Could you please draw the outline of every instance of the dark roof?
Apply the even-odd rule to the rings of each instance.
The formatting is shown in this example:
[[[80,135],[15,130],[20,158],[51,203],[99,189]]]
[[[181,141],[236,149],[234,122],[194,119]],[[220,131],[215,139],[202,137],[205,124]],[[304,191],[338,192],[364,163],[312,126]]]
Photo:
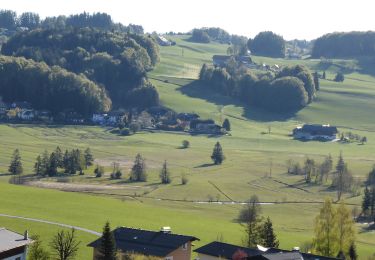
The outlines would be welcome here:
[[[235,245],[219,242],[215,241],[201,247],[193,251],[202,254],[218,257],[221,257],[227,259],[231,259],[234,254],[237,250],[241,250],[245,252],[248,256],[258,256],[265,252],[263,252],[257,249],[247,248]]]
[[[11,231],[4,228],[0,228],[0,252],[3,252],[11,250],[20,247],[30,244],[34,241],[30,239],[29,238],[25,239],[24,235],[19,234]]]
[[[189,121],[198,119],[200,116],[198,114],[192,113],[179,113],[177,116],[178,119],[186,121]]]
[[[301,253],[304,259],[305,260],[337,260],[340,258],[335,258],[331,257],[321,256],[308,253]]]
[[[297,131],[299,131],[312,134],[313,135],[333,135],[338,133],[337,127],[326,125],[310,124],[306,124],[301,127],[303,128],[297,128]]]
[[[298,252],[280,252],[276,253],[265,253],[261,255],[264,257],[264,259],[273,260],[304,260],[303,256]],[[251,259],[250,257],[249,259]]]
[[[197,238],[192,236],[188,236],[180,235],[158,231],[152,231],[137,229],[122,227],[120,227],[112,231],[114,235],[115,240],[117,249],[126,252],[133,252],[153,256],[158,256],[162,257],[166,256],[170,253],[177,249],[187,242],[191,241],[200,240]],[[101,237],[93,242],[87,246],[96,248],[100,246]]]

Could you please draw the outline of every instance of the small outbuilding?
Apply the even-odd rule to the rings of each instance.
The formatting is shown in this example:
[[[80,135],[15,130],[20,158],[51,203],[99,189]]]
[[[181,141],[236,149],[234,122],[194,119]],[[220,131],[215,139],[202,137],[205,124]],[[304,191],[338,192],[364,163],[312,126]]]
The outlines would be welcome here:
[[[27,246],[34,242],[29,238],[27,230],[24,235],[8,230],[5,228],[0,228],[0,259],[5,260],[26,260],[27,254]]]

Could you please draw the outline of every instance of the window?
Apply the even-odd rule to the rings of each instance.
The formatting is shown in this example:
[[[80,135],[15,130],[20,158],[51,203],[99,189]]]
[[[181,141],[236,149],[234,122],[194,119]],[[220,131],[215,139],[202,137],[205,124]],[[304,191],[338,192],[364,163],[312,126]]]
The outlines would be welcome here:
[[[182,249],[185,250],[187,250],[188,246],[188,244],[186,243],[182,245]]]
[[[166,257],[165,260],[173,260],[173,256],[168,256],[170,257]]]
[[[14,259],[16,260],[21,260],[21,257],[17,257],[17,258]]]

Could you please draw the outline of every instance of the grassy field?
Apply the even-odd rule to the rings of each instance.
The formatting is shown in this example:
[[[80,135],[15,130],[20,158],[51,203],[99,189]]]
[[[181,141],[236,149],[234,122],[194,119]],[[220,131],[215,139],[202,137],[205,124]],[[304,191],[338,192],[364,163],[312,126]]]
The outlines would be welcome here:
[[[0,172],[5,173],[14,148],[20,148],[26,174],[30,173],[36,157],[46,149],[51,151],[57,146],[65,149],[90,147],[99,163],[106,166],[108,172],[113,161],[120,162],[126,177],[136,154],[141,153],[146,159],[149,177],[148,183],[131,184],[120,181],[109,181],[106,177],[101,179],[93,178],[91,167],[85,175],[67,178],[68,184],[99,184],[112,187],[108,190],[97,191],[98,196],[11,185],[7,183],[9,176],[0,176],[0,213],[39,218],[88,228],[99,231],[106,220],[110,220],[113,226],[128,226],[157,229],[163,226],[171,226],[174,232],[194,235],[202,239],[197,246],[211,241],[222,235],[225,241],[231,243],[241,243],[242,235],[240,226],[233,222],[241,206],[235,205],[201,204],[188,201],[227,200],[244,201],[256,193],[263,202],[321,202],[326,196],[335,197],[336,193],[330,190],[328,186],[305,185],[301,176],[291,176],[286,173],[285,161],[290,158],[301,162],[308,156],[321,162],[328,153],[336,159],[341,151],[354,176],[364,179],[375,162],[375,120],[373,116],[375,109],[375,77],[359,73],[363,70],[354,60],[336,61],[326,68],[328,79],[332,79],[338,68],[351,68],[343,83],[337,83],[330,80],[323,80],[315,102],[294,115],[282,117],[250,108],[230,98],[212,92],[204,86],[194,82],[203,62],[209,63],[213,54],[225,54],[227,46],[219,44],[199,44],[188,42],[182,37],[174,37],[178,45],[170,47],[161,47],[161,62],[149,76],[158,89],[163,104],[179,112],[196,112],[204,118],[212,118],[219,122],[226,118],[230,119],[232,127],[231,136],[211,137],[202,135],[192,136],[182,133],[144,132],[128,137],[118,136],[101,127],[13,125],[0,125]],[[291,248],[311,239],[313,221],[320,204],[292,204],[263,205],[263,214],[273,220],[282,247]],[[295,126],[306,122],[336,124],[342,132],[350,131],[368,138],[367,145],[312,142],[300,142],[292,139],[289,135]],[[19,220],[9,220],[0,217],[0,226],[6,226],[21,232],[27,228],[48,240],[58,228]],[[357,238],[361,260],[375,252],[375,233],[359,232]],[[255,62],[284,65],[301,63],[315,70],[323,68],[318,60],[297,61],[254,57]],[[226,158],[222,166],[211,166],[210,156],[213,146],[218,140],[222,144]],[[158,177],[163,160],[167,160],[174,179],[170,185],[160,185]],[[79,232],[82,245],[79,259],[88,259],[92,256],[85,244],[96,237]],[[362,197],[345,194],[346,202],[359,205]],[[190,140],[191,149],[180,149],[181,141]],[[189,180],[187,185],[180,185],[181,175],[186,175]],[[271,134],[266,133],[271,126]]]

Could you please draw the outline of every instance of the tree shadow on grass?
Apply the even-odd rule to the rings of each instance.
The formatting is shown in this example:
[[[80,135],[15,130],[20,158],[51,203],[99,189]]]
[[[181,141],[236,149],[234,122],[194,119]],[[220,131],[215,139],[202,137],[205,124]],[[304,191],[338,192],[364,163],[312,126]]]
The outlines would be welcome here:
[[[214,166],[216,165],[213,163],[204,163],[206,164],[202,164],[194,167],[195,168],[204,168]]]
[[[217,93],[212,90],[207,85],[197,80],[193,81],[189,84],[179,87],[178,90],[183,94],[190,97],[203,99],[218,106],[224,106],[231,105],[242,108],[243,112],[242,116],[246,118],[236,118],[242,120],[252,120],[261,122],[282,121],[286,121],[295,116],[295,112],[287,113],[274,113],[257,108],[249,106],[231,97],[227,96]]]

